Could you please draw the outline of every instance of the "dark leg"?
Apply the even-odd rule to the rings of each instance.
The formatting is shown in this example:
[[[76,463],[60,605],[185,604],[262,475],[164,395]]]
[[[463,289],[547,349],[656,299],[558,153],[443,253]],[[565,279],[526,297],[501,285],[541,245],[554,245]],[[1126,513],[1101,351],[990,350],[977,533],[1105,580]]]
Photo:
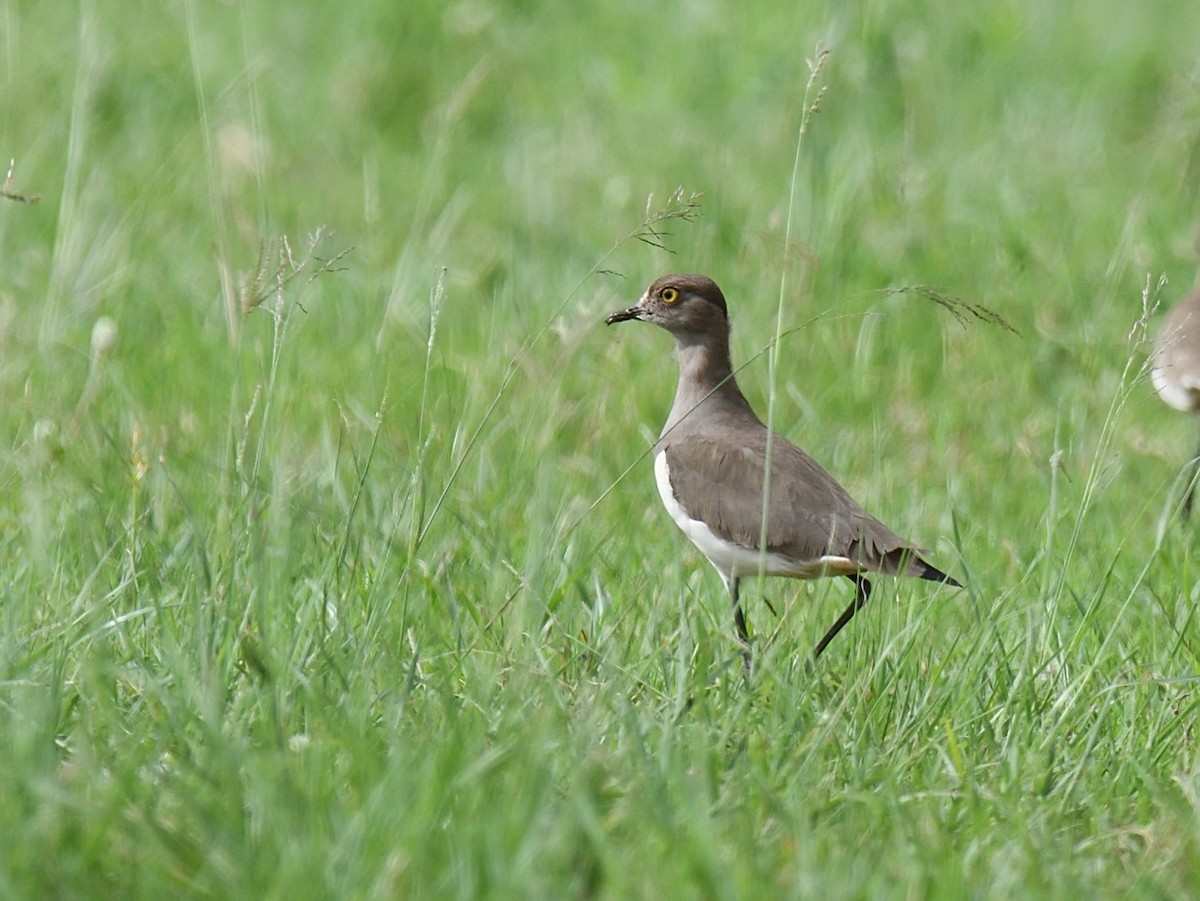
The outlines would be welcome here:
[[[743,657],[746,670],[749,672],[751,664],[751,651],[747,626],[744,614],[739,599],[740,579],[735,576],[731,576],[727,583],[729,589],[738,641],[743,646]]]
[[[830,642],[851,619],[857,611],[863,607],[869,599],[871,588],[869,581],[859,574],[846,576],[856,584],[856,594],[854,599],[825,634],[815,648],[813,655],[814,660],[818,658]]]
[[[1185,494],[1182,507],[1182,517],[1184,521],[1189,520],[1193,505],[1197,468],[1200,463],[1200,446],[1198,446],[1194,456],[1184,467],[1184,471],[1186,480],[1184,486]]]

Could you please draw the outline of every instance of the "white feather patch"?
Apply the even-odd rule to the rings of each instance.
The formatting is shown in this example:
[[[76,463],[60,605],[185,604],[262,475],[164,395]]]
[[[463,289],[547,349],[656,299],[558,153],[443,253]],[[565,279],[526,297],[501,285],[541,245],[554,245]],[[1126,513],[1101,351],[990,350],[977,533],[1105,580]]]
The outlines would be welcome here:
[[[1174,379],[1170,378],[1164,367],[1154,366],[1151,372],[1152,385],[1163,401],[1173,408],[1185,412],[1195,412],[1200,409],[1200,386],[1195,378],[1184,374]]]

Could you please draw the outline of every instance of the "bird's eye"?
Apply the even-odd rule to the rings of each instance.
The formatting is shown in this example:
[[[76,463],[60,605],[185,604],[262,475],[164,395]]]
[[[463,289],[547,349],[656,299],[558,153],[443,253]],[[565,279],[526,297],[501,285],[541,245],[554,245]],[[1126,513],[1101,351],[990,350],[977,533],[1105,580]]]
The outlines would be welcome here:
[[[660,297],[663,302],[667,304],[673,304],[677,302],[679,298],[679,293],[677,289],[673,287],[666,287],[661,292]]]

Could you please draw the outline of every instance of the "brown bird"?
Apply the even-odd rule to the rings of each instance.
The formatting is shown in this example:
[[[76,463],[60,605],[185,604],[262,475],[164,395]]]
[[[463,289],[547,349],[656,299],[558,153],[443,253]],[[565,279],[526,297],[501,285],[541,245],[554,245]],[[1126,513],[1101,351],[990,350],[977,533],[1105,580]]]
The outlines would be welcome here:
[[[769,433],[735,383],[729,349],[730,326],[725,298],[711,278],[696,274],[673,274],[656,279],[635,305],[607,316],[606,325],[635,319],[656,324],[675,336],[680,376],[672,408],[654,449],[657,486],[662,502],[678,526],[717,568],[729,592],[737,634],[747,666],[750,662],[749,630],[739,598],[740,580],[758,574],[805,579],[842,574],[855,584],[855,597],[814,648],[814,660],[870,597],[871,585],[864,574],[874,572],[915,577],[961,587],[959,582],[922,559],[922,550],[867,513],[818,462],[780,435]],[[763,494],[769,497],[764,531]],[[770,479],[766,478],[769,441]]]
[[[1200,288],[1196,288],[1170,310],[1164,321],[1152,358],[1151,377],[1155,390],[1163,401],[1173,408],[1200,417]],[[1195,488],[1197,466],[1200,461],[1200,445],[1195,454],[1185,464],[1182,471],[1185,491],[1181,514],[1186,519],[1190,516]],[[1200,252],[1200,239],[1196,246]]]

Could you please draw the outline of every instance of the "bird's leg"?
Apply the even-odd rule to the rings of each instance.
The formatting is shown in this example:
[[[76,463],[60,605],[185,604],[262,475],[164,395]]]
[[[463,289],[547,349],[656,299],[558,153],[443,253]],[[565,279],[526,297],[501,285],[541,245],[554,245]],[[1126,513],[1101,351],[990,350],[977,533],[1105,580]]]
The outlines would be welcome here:
[[[860,574],[851,574],[846,576],[855,583],[856,589],[855,598],[829,629],[815,647],[812,656],[814,660],[818,658],[830,642],[851,619],[857,611],[863,607],[869,599],[871,588],[870,582]]]
[[[1189,520],[1193,505],[1198,466],[1200,468],[1200,445],[1198,445],[1195,455],[1184,467],[1184,471],[1186,479],[1184,486],[1185,494],[1181,513],[1184,521]]]
[[[743,646],[743,658],[747,674],[750,670],[752,657],[746,620],[739,599],[740,579],[736,576],[730,576],[727,582],[731,600],[738,642]]]

